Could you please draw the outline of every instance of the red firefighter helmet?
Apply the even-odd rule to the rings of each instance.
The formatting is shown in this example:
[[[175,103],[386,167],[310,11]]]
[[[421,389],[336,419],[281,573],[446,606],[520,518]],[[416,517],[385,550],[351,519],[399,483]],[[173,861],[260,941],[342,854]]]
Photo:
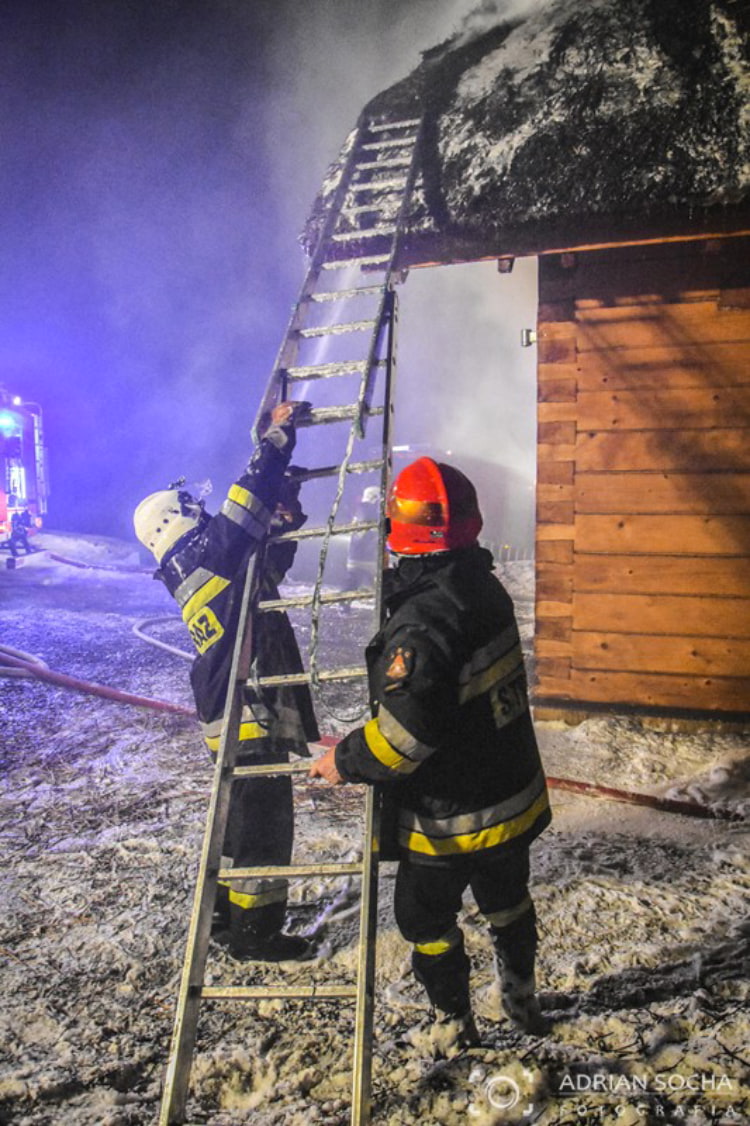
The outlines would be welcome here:
[[[422,457],[403,469],[394,482],[389,493],[387,512],[390,523],[387,543],[390,550],[397,554],[414,555],[442,552],[475,544],[483,523],[474,486],[460,470],[427,457]]]

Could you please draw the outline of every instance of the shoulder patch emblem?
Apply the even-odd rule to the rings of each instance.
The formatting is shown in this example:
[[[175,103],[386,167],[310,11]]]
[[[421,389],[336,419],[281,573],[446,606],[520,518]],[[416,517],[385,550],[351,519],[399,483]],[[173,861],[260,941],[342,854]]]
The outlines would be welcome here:
[[[389,691],[397,687],[409,677],[414,668],[414,651],[411,647],[403,646],[398,646],[387,654],[388,665],[385,673],[386,681],[385,690]]]

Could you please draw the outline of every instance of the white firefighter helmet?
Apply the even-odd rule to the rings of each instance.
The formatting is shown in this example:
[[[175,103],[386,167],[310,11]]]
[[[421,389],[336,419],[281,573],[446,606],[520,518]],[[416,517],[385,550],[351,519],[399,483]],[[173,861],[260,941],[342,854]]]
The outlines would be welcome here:
[[[186,491],[178,488],[171,488],[148,495],[137,507],[134,514],[134,525],[136,536],[152,553],[160,564],[168,551],[186,534],[196,528],[203,518],[203,505]]]

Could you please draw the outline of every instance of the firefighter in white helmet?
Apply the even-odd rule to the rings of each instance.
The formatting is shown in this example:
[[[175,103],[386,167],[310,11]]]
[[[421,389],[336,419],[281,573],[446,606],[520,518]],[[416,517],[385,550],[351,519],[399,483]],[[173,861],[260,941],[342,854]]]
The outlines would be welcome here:
[[[396,808],[399,860],[395,897],[396,920],[404,937],[413,944],[412,967],[428,995],[440,1030],[436,1040],[467,1047],[477,1042],[469,991],[469,963],[457,918],[468,886],[490,927],[506,1014],[519,1029],[536,1035],[546,1028],[535,993],[534,971],[537,936],[534,907],[528,889],[530,844],[550,822],[549,800],[530,715],[523,658],[511,599],[492,572],[493,556],[476,542],[483,523],[473,485],[458,469],[423,457],[403,469],[388,497],[388,546],[399,562],[384,574],[385,623],[366,651],[373,718],[312,764],[311,775],[335,784],[346,782],[385,783]]]
[[[299,484],[287,470],[295,442],[295,422],[310,404],[285,402],[275,407],[259,444],[242,476],[232,485],[219,513],[210,517],[200,502],[179,486],[157,492],[141,502],[134,514],[135,533],[160,564],[156,573],[177,601],[197,651],[191,671],[191,682],[204,738],[213,755],[218,749],[247,565],[270,529],[298,529],[306,519],[298,500]],[[237,958],[264,960],[301,959],[313,953],[303,937],[283,932],[287,893],[286,879],[232,881],[219,886],[212,930]],[[293,820],[291,780],[287,777],[240,778],[233,781],[222,867],[289,864],[292,850]],[[254,690],[247,686],[241,720],[238,765],[288,761],[289,753],[309,755],[307,744],[320,738],[307,685]],[[259,676],[302,671],[302,664],[292,628],[285,613],[259,614],[253,628],[253,672]],[[296,543],[270,541],[265,550],[261,571],[260,598],[278,598],[278,585],[294,559]]]

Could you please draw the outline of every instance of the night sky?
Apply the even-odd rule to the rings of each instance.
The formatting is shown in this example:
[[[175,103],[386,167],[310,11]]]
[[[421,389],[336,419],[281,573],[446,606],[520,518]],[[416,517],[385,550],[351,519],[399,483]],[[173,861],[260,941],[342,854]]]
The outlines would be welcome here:
[[[249,430],[306,264],[297,239],[324,173],[367,100],[418,65],[419,53],[454,32],[476,0],[55,0],[6,0],[0,8],[0,47],[2,159],[0,163],[0,385],[43,406],[50,459],[50,529],[132,536],[131,512],[141,497],[184,473],[190,482],[210,478],[222,492],[242,467],[250,447]]]

